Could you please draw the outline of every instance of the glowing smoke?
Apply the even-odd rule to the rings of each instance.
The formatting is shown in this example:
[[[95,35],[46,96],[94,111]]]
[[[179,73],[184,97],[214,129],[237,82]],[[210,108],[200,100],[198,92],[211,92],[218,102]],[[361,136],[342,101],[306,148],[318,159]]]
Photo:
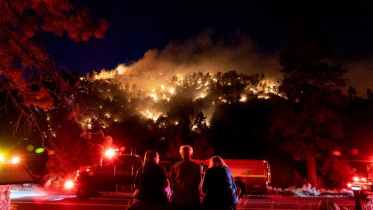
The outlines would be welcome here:
[[[232,39],[233,41],[213,40],[213,31],[209,30],[202,33],[195,38],[190,39],[183,42],[172,42],[163,49],[149,49],[140,60],[130,65],[125,66],[122,64],[116,68],[119,74],[125,74],[151,72],[154,74],[159,73],[167,75],[178,75],[183,76],[195,72],[200,72],[204,73],[209,72],[212,74],[219,72],[226,72],[230,70],[235,70],[240,73],[248,74],[248,75],[256,73],[261,74],[265,74],[266,78],[272,78],[274,81],[280,78],[278,69],[280,68],[277,58],[277,53],[273,54],[268,54],[261,52],[251,40],[246,36],[236,33]],[[98,76],[102,79],[111,77],[109,71],[102,71]],[[112,75],[116,71],[111,71]]]
[[[252,41],[247,37],[236,33],[233,38],[234,42],[221,41],[214,41],[212,37],[213,31],[209,30],[192,39],[187,40],[183,42],[172,42],[162,50],[154,49],[148,50],[144,55],[142,59],[128,67],[129,72],[160,72],[165,74],[180,75],[189,74],[195,72],[200,72],[204,73],[209,72],[213,74],[217,72],[226,72],[230,70],[235,70],[240,73],[248,74],[261,73],[265,74],[267,78],[278,77],[279,64],[276,59],[277,54],[265,54],[259,51]]]
[[[167,113],[172,109],[168,103],[173,100],[180,101],[191,98],[194,101],[201,100],[205,100],[205,106],[200,108],[208,118],[212,116],[216,106],[221,103],[230,103],[234,100],[245,103],[248,99],[248,95],[262,92],[265,94],[258,97],[267,99],[266,92],[276,93],[274,89],[270,89],[269,86],[276,85],[276,81],[280,78],[279,69],[279,64],[276,60],[277,54],[268,54],[262,53],[248,37],[239,34],[235,34],[231,41],[213,41],[213,31],[206,31],[195,38],[187,40],[183,42],[173,42],[168,45],[162,50],[154,49],[148,50],[140,60],[129,65],[120,64],[116,69],[108,71],[104,69],[97,73],[94,72],[91,78],[98,80],[104,80],[110,83],[120,84],[120,88],[129,100],[134,98],[141,99],[142,102],[138,102],[135,109],[144,117],[155,120],[163,113]],[[215,92],[213,96],[210,90],[210,85],[217,82],[217,72],[225,73],[231,70],[235,70],[246,75],[260,74],[264,74],[266,79],[260,78],[261,83],[254,86],[249,82],[245,81],[242,75],[239,82],[247,84],[246,91],[240,93],[240,98],[232,99],[222,97]],[[113,98],[111,89],[103,89],[99,91],[106,97]],[[231,86],[230,82],[221,85]],[[191,76],[196,73],[203,76]],[[205,75],[209,72],[209,76]]]

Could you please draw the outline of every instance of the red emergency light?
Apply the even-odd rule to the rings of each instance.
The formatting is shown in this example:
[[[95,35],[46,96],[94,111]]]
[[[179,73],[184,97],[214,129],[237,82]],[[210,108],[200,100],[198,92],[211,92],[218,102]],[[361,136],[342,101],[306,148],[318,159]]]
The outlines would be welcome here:
[[[115,156],[115,150],[113,149],[109,149],[105,151],[105,156],[109,158],[111,158]]]
[[[65,183],[64,187],[67,189],[72,189],[74,186],[74,182],[70,180],[67,180]]]

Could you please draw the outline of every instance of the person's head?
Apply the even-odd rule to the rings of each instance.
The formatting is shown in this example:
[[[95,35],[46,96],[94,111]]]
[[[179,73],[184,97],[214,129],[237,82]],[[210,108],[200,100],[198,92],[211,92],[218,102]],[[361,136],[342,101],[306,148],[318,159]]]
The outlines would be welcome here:
[[[212,167],[223,167],[223,166],[227,167],[227,166],[224,161],[220,156],[213,156],[210,160],[210,167],[209,165],[210,169]]]
[[[157,151],[153,150],[149,150],[147,151],[146,152],[144,158],[144,164],[151,162],[157,163],[158,165],[159,161],[159,155]]]
[[[180,154],[183,160],[184,159],[191,159],[193,155],[193,148],[191,146],[187,145],[184,145],[180,147]]]

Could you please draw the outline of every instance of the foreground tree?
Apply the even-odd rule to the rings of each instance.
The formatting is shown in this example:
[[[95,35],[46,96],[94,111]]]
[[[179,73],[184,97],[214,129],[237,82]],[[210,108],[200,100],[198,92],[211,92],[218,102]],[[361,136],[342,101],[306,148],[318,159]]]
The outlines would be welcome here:
[[[56,69],[53,61],[47,53],[41,37],[41,32],[51,32],[58,36],[63,36],[65,32],[72,39],[76,41],[87,40],[93,36],[98,37],[102,37],[108,25],[106,21],[102,20],[99,27],[94,27],[89,13],[88,9],[84,8],[80,11],[75,10],[73,4],[66,0],[5,0],[0,2],[0,90],[7,93],[7,97],[15,107],[19,110],[20,114],[19,120],[15,127],[17,131],[20,125],[20,121],[25,120],[29,123],[29,127],[40,131],[40,137],[43,143],[45,138],[37,123],[35,116],[30,106],[37,107],[43,110],[48,110],[53,108],[54,100],[64,100],[69,108],[75,108],[71,101],[72,88],[61,78]]]
[[[342,125],[342,118],[340,112],[345,98],[342,93],[338,88],[345,86],[345,81],[342,76],[346,71],[339,66],[327,64],[326,59],[332,56],[330,44],[326,37],[312,20],[305,18],[301,18],[290,29],[288,40],[283,47],[280,56],[281,71],[284,75],[279,90],[290,102],[285,107],[281,107],[276,118],[273,128],[282,132],[282,134],[290,140],[284,146],[285,150],[292,154],[295,159],[300,160],[306,160],[307,166],[308,180],[313,186],[317,187],[316,162],[317,158],[330,152],[337,146],[336,142],[343,138]],[[325,144],[330,146],[325,148]]]
[[[45,119],[37,118],[41,112],[54,109],[55,102],[63,102],[69,111],[70,120],[74,121],[79,114],[79,109],[73,102],[74,89],[66,83],[57,71],[53,61],[47,53],[42,39],[41,33],[46,32],[51,32],[58,36],[63,36],[66,31],[68,37],[77,41],[81,40],[85,41],[94,36],[99,38],[103,36],[108,26],[105,20],[100,21],[100,27],[93,26],[91,18],[88,9],[84,8],[80,11],[75,10],[73,4],[67,0],[2,0],[0,5],[0,92],[5,93],[6,97],[2,98],[0,111],[6,111],[8,106],[15,107],[18,111],[19,115],[18,119],[14,124],[14,133],[19,132],[32,133],[35,129],[39,134],[39,139],[42,146],[52,152],[56,152],[57,147],[61,146],[61,142],[55,142],[58,140],[53,132],[49,132]],[[7,193],[5,197],[9,197],[9,191],[3,191],[0,197]],[[2,209],[8,209],[9,205],[1,203]],[[65,155],[62,153],[55,153],[55,157]],[[67,159],[60,158],[67,163]],[[46,138],[49,143],[44,143]]]

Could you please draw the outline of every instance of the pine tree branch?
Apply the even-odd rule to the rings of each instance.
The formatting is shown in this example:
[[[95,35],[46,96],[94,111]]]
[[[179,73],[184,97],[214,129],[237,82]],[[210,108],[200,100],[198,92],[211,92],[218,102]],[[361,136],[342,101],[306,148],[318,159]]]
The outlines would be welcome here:
[[[36,30],[18,13],[10,4],[9,0],[6,0],[8,7],[18,19],[22,22],[34,32],[35,36],[36,36],[40,46],[44,55],[44,57],[47,56],[46,50],[45,47],[44,42],[43,42],[41,37],[37,30]]]

